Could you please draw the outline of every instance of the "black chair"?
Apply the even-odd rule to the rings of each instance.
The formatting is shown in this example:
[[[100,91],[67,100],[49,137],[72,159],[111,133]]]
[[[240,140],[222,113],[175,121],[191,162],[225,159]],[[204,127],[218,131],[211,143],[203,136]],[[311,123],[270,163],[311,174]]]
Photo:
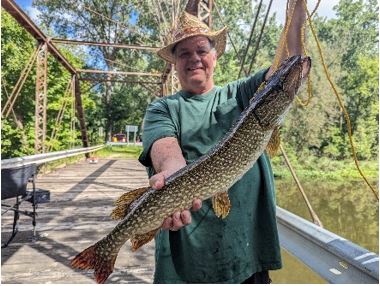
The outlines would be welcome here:
[[[9,239],[0,247],[5,248],[13,239],[18,231],[18,222],[21,214],[31,217],[33,226],[33,240],[35,239],[36,231],[36,205],[37,207],[36,196],[35,178],[37,171],[37,166],[34,164],[30,165],[1,170],[1,201],[8,199],[15,198],[16,202],[10,205],[2,202],[1,204],[2,208],[2,215],[9,211],[13,211],[14,213],[12,233]],[[33,211],[20,210],[20,204],[25,201],[32,203]],[[32,191],[27,191],[27,183],[31,181],[33,186]]]

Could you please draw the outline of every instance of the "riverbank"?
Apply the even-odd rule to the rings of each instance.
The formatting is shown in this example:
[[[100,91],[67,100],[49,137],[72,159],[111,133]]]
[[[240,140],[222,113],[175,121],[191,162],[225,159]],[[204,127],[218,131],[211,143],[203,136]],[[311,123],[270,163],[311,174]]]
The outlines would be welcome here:
[[[300,180],[313,180],[322,181],[327,180],[343,182],[347,180],[358,180],[362,179],[353,159],[341,160],[334,160],[329,158],[309,156],[309,157],[301,159],[295,157],[289,158],[292,166]],[[275,177],[286,180],[292,178],[290,171],[285,162],[282,156],[276,156],[271,159],[273,170]],[[378,160],[373,160],[371,161],[360,161],[359,165],[362,171],[370,182],[376,185],[378,184]]]
[[[348,180],[360,180],[362,179],[356,167],[353,159],[339,161],[323,157],[321,158],[310,156],[304,159],[297,158],[296,156],[290,156],[290,161],[300,180],[304,180],[323,181],[327,180],[337,182],[344,182]],[[114,158],[137,159],[142,151],[142,146],[108,146],[98,151],[97,151],[95,156],[102,158]],[[287,180],[293,180],[290,172],[284,161],[282,156],[278,155],[271,159],[274,175],[276,179]],[[378,185],[378,161],[375,160],[371,161],[362,161],[358,163],[364,173],[371,183]]]

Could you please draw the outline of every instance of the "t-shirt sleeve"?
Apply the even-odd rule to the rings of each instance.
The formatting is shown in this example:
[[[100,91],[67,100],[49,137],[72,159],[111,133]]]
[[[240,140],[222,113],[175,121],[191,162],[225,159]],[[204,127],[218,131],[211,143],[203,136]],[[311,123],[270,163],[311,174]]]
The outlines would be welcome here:
[[[140,163],[147,167],[152,167],[152,162],[150,156],[150,151],[153,144],[156,140],[166,137],[177,137],[178,134],[174,123],[170,115],[167,103],[164,99],[160,99],[153,102],[148,106],[144,119],[144,123],[142,140],[143,144],[143,151],[139,158]]]
[[[265,76],[269,69],[270,68],[265,68],[250,76],[244,79],[242,79],[236,82],[237,86],[237,100],[239,104],[243,109],[249,105],[249,103],[250,99],[254,96],[257,90],[265,79]]]

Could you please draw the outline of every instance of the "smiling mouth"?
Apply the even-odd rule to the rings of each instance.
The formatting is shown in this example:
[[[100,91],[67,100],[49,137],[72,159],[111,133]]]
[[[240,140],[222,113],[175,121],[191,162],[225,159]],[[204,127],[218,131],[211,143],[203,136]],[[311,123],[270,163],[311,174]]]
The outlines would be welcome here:
[[[193,68],[188,68],[187,70],[189,71],[202,70],[204,69],[200,67],[195,67]]]

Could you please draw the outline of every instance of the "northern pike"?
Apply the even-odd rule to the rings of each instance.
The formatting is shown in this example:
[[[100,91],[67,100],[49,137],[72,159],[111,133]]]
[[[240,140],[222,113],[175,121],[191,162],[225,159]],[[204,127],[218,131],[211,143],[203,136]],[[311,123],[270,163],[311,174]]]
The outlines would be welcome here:
[[[304,77],[303,70],[309,71],[311,61],[309,57],[293,56],[282,63],[276,72],[272,74],[264,88],[256,92],[248,107],[243,110],[240,116],[223,139],[197,160],[179,170],[167,178],[163,189],[142,188],[123,194],[116,202],[116,207],[112,214],[113,219],[122,219],[108,235],[76,256],[71,263],[72,267],[82,269],[94,269],[95,280],[99,283],[104,283],[113,270],[118,253],[123,244],[131,240],[133,251],[152,239],[160,228],[165,218],[171,215],[176,211],[191,208],[193,200],[197,198],[204,200],[226,191],[248,171],[264,151],[271,137],[273,130],[279,126],[292,103]]]

